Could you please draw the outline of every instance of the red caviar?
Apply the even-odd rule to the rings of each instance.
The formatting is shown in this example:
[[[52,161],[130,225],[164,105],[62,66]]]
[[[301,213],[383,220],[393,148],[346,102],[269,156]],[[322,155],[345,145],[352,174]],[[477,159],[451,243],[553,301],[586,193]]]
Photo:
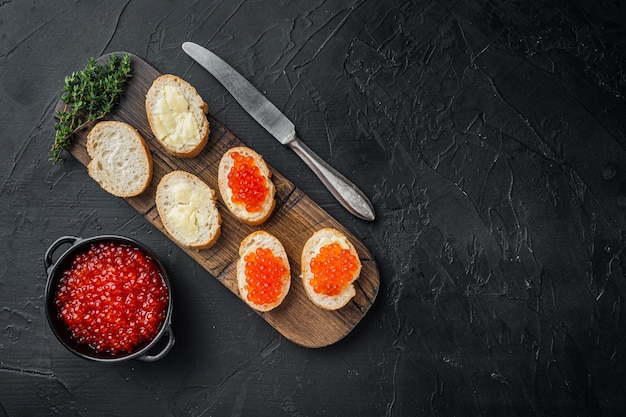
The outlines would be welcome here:
[[[128,245],[111,242],[93,244],[88,250],[77,255],[60,279],[55,301],[60,317],[69,327],[72,338],[82,344],[89,344],[96,352],[108,352],[113,354],[123,351],[131,352],[139,342],[150,340],[156,335],[165,316],[168,303],[168,291],[162,276],[153,260],[139,249]]]
[[[258,305],[270,304],[276,302],[282,292],[283,280],[288,271],[284,264],[283,259],[277,256],[268,248],[257,248],[256,251],[246,254],[244,258],[245,264],[245,273],[248,292],[247,297],[248,300]]]
[[[352,281],[353,275],[358,268],[358,259],[347,249],[342,248],[338,243],[332,243],[322,247],[317,255],[311,259],[310,265],[313,276],[310,281],[310,284],[316,293],[330,296],[334,296],[338,294]]]
[[[238,204],[245,204],[247,212],[260,212],[269,192],[266,182],[266,178],[262,175],[252,156],[246,156],[234,151],[231,155],[234,163],[228,175],[228,185],[232,192],[232,202]]]

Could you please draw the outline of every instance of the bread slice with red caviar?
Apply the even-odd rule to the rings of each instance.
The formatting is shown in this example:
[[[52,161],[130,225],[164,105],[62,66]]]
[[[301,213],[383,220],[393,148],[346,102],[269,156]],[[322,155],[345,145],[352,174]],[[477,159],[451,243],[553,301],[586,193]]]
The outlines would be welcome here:
[[[218,184],[221,196],[228,210],[241,222],[255,226],[264,223],[270,216],[275,206],[275,187],[271,178],[272,174],[261,155],[246,147],[234,147],[225,152],[220,161],[218,169]]]
[[[319,307],[328,310],[336,310],[342,308],[357,294],[353,282],[359,277],[361,269],[361,263],[355,248],[345,235],[333,228],[325,228],[317,231],[307,241],[303,249],[301,259],[301,277],[306,294],[313,303]]]
[[[289,291],[291,280],[289,261],[283,245],[276,237],[265,231],[256,231],[247,236],[241,243],[239,251],[239,259],[237,263],[237,278],[240,297],[251,307],[259,311],[269,311],[280,305]]]
[[[149,149],[144,140],[135,128],[125,123],[116,121],[101,121],[94,126],[88,135],[86,146],[88,154],[92,158],[87,167],[88,174],[106,191],[118,197],[132,197],[143,193],[151,182],[153,170],[153,163]]]
[[[156,197],[156,206],[161,220],[168,234],[177,242],[183,246],[195,249],[205,249],[211,247],[220,236],[222,220],[216,202],[217,198],[215,191],[199,178],[194,175],[184,171],[174,171],[164,175],[157,186]]]
[[[184,80],[174,75],[166,74],[156,78],[146,94],[145,107],[148,121],[151,129],[156,138],[166,151],[175,156],[183,158],[189,158],[197,156],[206,145],[210,131],[210,126],[207,118],[208,106],[203,100],[194,87]]]

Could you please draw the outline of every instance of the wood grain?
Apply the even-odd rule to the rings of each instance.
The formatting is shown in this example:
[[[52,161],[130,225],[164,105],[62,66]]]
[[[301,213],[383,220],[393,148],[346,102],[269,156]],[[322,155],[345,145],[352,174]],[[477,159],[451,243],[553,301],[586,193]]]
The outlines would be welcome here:
[[[327,346],[341,340],[358,324],[375,300],[379,286],[379,274],[377,266],[369,251],[360,240],[327,213],[270,165],[276,187],[276,209],[268,221],[261,226],[253,227],[241,223],[231,216],[220,198],[217,203],[223,219],[221,237],[212,248],[204,250],[182,249],[234,294],[239,296],[236,278],[236,264],[240,242],[251,232],[262,229],[274,234],[283,244],[288,255],[292,273],[292,283],[290,291],[281,305],[272,311],[258,314],[286,338],[299,345],[312,348]],[[208,144],[198,157],[190,159],[180,159],[167,154],[160,146],[152,134],[145,113],[145,96],[151,84],[161,73],[139,57],[132,54],[133,76],[129,82],[120,103],[108,119],[123,121],[135,127],[145,139],[152,153],[154,169],[153,177],[149,188],[139,196],[125,199],[129,204],[150,223],[167,235],[156,209],[155,202],[156,187],[162,176],[173,170],[186,170],[202,179],[219,194],[217,184],[217,170],[220,158],[225,151],[235,146],[246,145],[222,124],[209,114],[211,130]],[[306,240],[317,230],[324,227],[333,227],[346,234],[356,248],[362,263],[361,277],[355,282],[358,294],[343,308],[336,311],[325,311],[312,304],[307,297],[300,278],[300,255]],[[75,134],[71,154],[86,167],[90,160],[85,147],[88,129]],[[107,61],[111,53],[100,58],[99,62]],[[64,106],[60,100],[56,109],[60,109]],[[120,57],[125,52],[117,52]]]

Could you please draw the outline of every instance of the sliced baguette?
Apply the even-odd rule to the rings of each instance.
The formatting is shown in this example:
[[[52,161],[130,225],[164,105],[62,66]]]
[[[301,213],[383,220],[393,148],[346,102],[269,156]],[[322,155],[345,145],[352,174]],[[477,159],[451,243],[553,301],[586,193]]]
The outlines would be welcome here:
[[[156,196],[156,204],[158,213],[167,232],[174,240],[183,246],[195,249],[205,249],[211,247],[217,240],[221,231],[221,217],[217,207],[215,191],[199,178],[185,171],[174,171],[164,175],[157,187]]]
[[[347,237],[337,230],[332,228],[325,228],[319,230],[312,235],[306,243],[303,249],[301,259],[301,278],[307,295],[312,302],[319,307],[328,310],[336,310],[344,306],[357,294],[353,282],[359,277],[361,268],[361,263],[357,253],[354,247]],[[341,291],[339,294],[332,296],[316,292],[311,284],[311,280],[314,276],[311,270],[311,260],[318,255],[322,247],[332,243],[337,243],[343,248],[349,250],[352,255],[356,258],[357,266],[356,270],[352,275],[350,280]]]
[[[150,184],[153,170],[151,154],[145,142],[136,129],[126,123],[115,121],[101,121],[95,125],[89,133],[86,146],[88,154],[92,158],[87,168],[88,173],[104,190],[118,197],[131,197],[141,194]]]
[[[264,223],[270,216],[275,206],[275,187],[271,179],[271,172],[264,161],[263,157],[250,148],[244,147],[235,147],[228,150],[221,158],[218,169],[218,184],[221,196],[228,210],[240,221],[247,224],[255,226]],[[252,157],[255,163],[258,167],[261,175],[265,178],[268,191],[267,195],[262,205],[261,211],[253,212],[247,210],[245,203],[236,203],[232,201],[233,191],[229,185],[228,176],[234,165],[234,161],[231,155],[236,152],[242,155]]]
[[[237,263],[237,277],[240,296],[249,306],[259,311],[269,311],[280,305],[286,296],[290,288],[291,278],[290,268],[288,258],[284,248],[280,241],[274,236],[264,231],[256,231],[247,236],[242,242],[240,246],[239,253],[240,257]],[[245,259],[246,255],[254,252],[259,248],[266,248],[271,250],[274,256],[279,257],[286,268],[286,272],[282,275],[282,286],[277,299],[273,302],[265,304],[258,304],[249,298],[249,285],[246,279],[246,263]],[[263,279],[258,276],[254,279]]]
[[[148,121],[153,134],[166,151],[175,156],[183,158],[189,158],[197,156],[207,144],[210,128],[206,115],[208,111],[208,106],[193,87],[189,83],[174,75],[166,74],[157,78],[153,83],[147,93],[145,104]],[[176,97],[181,95],[185,99],[187,107],[181,113],[177,112]],[[167,123],[163,123],[163,117],[172,117],[175,123],[168,119]],[[174,97],[169,92],[178,92]],[[197,130],[190,128],[195,125]]]

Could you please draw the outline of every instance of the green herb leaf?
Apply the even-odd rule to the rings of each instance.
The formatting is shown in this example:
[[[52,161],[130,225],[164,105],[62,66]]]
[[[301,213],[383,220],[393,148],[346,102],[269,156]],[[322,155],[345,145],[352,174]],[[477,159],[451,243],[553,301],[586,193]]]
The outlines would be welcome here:
[[[107,115],[114,107],[118,103],[126,82],[131,76],[131,56],[126,53],[118,63],[117,55],[112,55],[106,65],[97,65],[94,58],[90,58],[82,71],[73,73],[64,79],[63,95],[60,99],[65,103],[64,110],[56,113],[55,133],[54,142],[49,154],[49,159],[54,162],[62,161],[62,152],[71,149],[71,136],[76,132],[82,129],[88,124],[96,121]]]

